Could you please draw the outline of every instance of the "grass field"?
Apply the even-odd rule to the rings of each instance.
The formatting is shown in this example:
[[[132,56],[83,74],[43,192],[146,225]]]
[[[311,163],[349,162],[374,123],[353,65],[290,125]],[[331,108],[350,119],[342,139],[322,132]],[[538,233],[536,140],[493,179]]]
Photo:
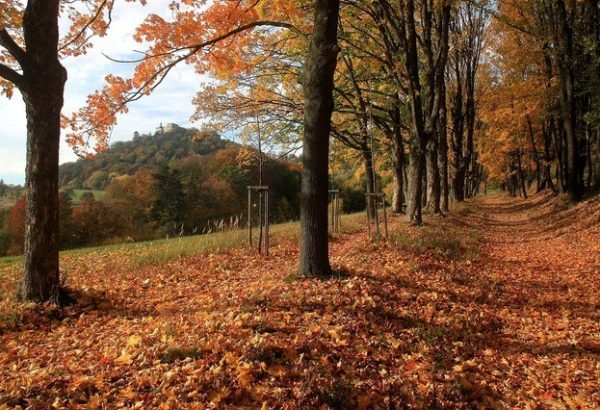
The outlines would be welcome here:
[[[207,252],[217,253],[244,246],[247,242],[247,230],[243,229],[221,232],[204,235],[188,236],[133,243],[126,243],[69,250],[61,252],[61,258],[77,257],[95,253],[105,255],[109,260],[112,254],[118,254],[120,258],[126,256],[126,262],[137,266],[162,261],[166,261],[195,254]],[[290,222],[271,226],[271,246],[276,245],[285,241],[299,241],[299,222]],[[358,213],[341,216],[341,228],[343,232],[351,232],[360,228],[365,221],[365,213]],[[22,256],[0,257],[0,269],[7,268],[22,262]],[[256,244],[258,236],[257,228],[253,230]]]

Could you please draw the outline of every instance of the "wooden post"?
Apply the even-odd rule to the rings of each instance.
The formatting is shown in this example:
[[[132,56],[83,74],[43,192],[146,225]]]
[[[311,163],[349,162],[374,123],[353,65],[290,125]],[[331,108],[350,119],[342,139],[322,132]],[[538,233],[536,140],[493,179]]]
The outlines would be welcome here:
[[[368,235],[369,240],[371,237],[371,216],[369,210],[370,201],[370,197],[367,195],[366,194],[367,203],[367,207],[366,211],[367,215]]]
[[[379,211],[379,196],[375,196],[371,199],[374,201],[374,205],[375,215],[374,214],[376,229],[377,234],[381,234],[380,230]]]
[[[252,192],[255,191],[259,193],[259,211],[258,219],[261,235],[264,227],[265,236],[264,247],[265,255],[269,256],[269,247],[270,243],[269,232],[269,196],[270,186],[248,186],[248,242],[251,247],[253,243],[252,230]],[[262,242],[259,242],[259,247],[258,252],[261,253],[263,249]]]
[[[252,214],[252,191],[249,186],[248,189],[248,217],[247,215],[248,223],[248,243],[251,248],[252,245],[252,218],[251,220]]]
[[[335,226],[336,232],[339,232],[340,228],[340,222],[341,218],[340,213],[340,200],[339,202],[340,197],[339,192],[338,193],[336,196],[335,206],[336,208],[336,228]]]
[[[379,223],[379,210],[382,206],[383,213],[385,233],[386,239],[389,237],[386,206],[385,197],[385,193],[366,193],[367,202],[369,205],[370,201],[374,201],[374,209],[375,213],[374,217],[376,226],[376,231],[379,235],[381,233]],[[371,238],[371,217],[367,208],[368,234],[369,238]]]
[[[269,257],[269,215],[270,211],[269,204],[269,190],[264,191],[265,199],[265,208],[264,212],[265,218],[265,255]]]
[[[385,231],[386,239],[389,238],[388,224],[387,219],[387,208],[385,198],[385,194],[382,194],[381,198],[382,202],[383,211],[384,219]]]
[[[331,197],[331,204],[330,208],[331,212],[331,226],[332,232],[338,232],[339,228],[339,190],[328,190]]]
[[[331,201],[331,207],[330,205],[331,211],[331,223],[332,231],[335,232],[335,194],[334,194]]]

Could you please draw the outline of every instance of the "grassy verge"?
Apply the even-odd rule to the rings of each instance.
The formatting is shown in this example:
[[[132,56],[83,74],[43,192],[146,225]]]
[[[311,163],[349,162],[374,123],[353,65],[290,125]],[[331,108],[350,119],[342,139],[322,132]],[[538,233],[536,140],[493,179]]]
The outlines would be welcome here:
[[[108,258],[118,254],[120,262],[124,256],[126,261],[136,266],[163,261],[167,261],[195,254],[200,254],[208,252],[218,253],[244,246],[247,242],[247,231],[243,229],[221,232],[204,235],[188,236],[134,243],[127,243],[69,250],[61,252],[61,259],[68,258],[75,258],[91,254],[101,254]],[[290,222],[271,226],[271,246],[287,241],[299,241],[299,222]],[[342,232],[349,233],[361,228],[365,219],[364,213],[342,215],[341,228]],[[0,269],[8,268],[22,262],[22,256],[0,257]],[[255,241],[257,241],[258,229],[253,229]]]

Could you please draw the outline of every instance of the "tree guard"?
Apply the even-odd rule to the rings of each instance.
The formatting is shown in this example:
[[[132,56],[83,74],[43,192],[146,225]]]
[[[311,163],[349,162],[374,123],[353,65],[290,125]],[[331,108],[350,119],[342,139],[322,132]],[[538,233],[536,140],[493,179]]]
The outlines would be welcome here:
[[[381,233],[380,228],[379,213],[380,208],[383,214],[385,234],[386,239],[389,237],[386,206],[385,195],[384,193],[366,193],[367,206],[374,201],[374,208],[375,212],[373,216],[374,220],[374,224],[377,234],[380,235]],[[367,208],[367,214],[368,236],[371,240],[371,216]]]
[[[336,233],[339,232],[340,226],[340,190],[333,189],[329,191],[331,199],[331,226],[332,232]]]
[[[258,217],[260,233],[259,235],[258,252],[260,255],[264,249],[264,253],[267,257],[269,254],[269,198],[270,186],[248,186],[248,233],[248,243],[251,248],[253,246],[252,225],[252,192],[259,192],[259,200]],[[265,235],[264,246],[263,245],[262,237],[263,227]]]

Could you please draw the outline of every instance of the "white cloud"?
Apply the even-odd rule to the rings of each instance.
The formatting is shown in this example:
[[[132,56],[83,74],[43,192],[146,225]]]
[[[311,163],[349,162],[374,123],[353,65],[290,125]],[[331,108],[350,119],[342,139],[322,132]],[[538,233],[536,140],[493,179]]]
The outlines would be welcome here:
[[[135,50],[141,50],[143,46],[135,42],[132,37],[135,29],[150,12],[169,17],[168,5],[172,0],[150,0],[146,7],[133,3],[120,2],[113,14],[113,22],[106,37],[95,39],[93,48],[84,56],[66,59],[63,63],[67,69],[69,76],[65,92],[65,105],[63,111],[67,115],[81,107],[85,102],[87,95],[103,85],[104,77],[110,73],[125,76],[131,73],[134,65],[114,63],[102,55],[125,59],[135,57]],[[191,126],[189,119],[194,112],[194,108],[191,102],[203,80],[191,67],[183,65],[172,71],[154,94],[132,104],[128,114],[120,117],[118,125],[114,129],[112,141],[131,139],[134,131],[147,132],[153,131],[160,122],[176,122],[183,126]],[[12,100],[0,99],[0,178],[11,183],[24,183],[26,147],[26,127],[24,107],[20,94],[16,93]],[[77,158],[63,140],[60,152],[60,163],[72,161]]]

